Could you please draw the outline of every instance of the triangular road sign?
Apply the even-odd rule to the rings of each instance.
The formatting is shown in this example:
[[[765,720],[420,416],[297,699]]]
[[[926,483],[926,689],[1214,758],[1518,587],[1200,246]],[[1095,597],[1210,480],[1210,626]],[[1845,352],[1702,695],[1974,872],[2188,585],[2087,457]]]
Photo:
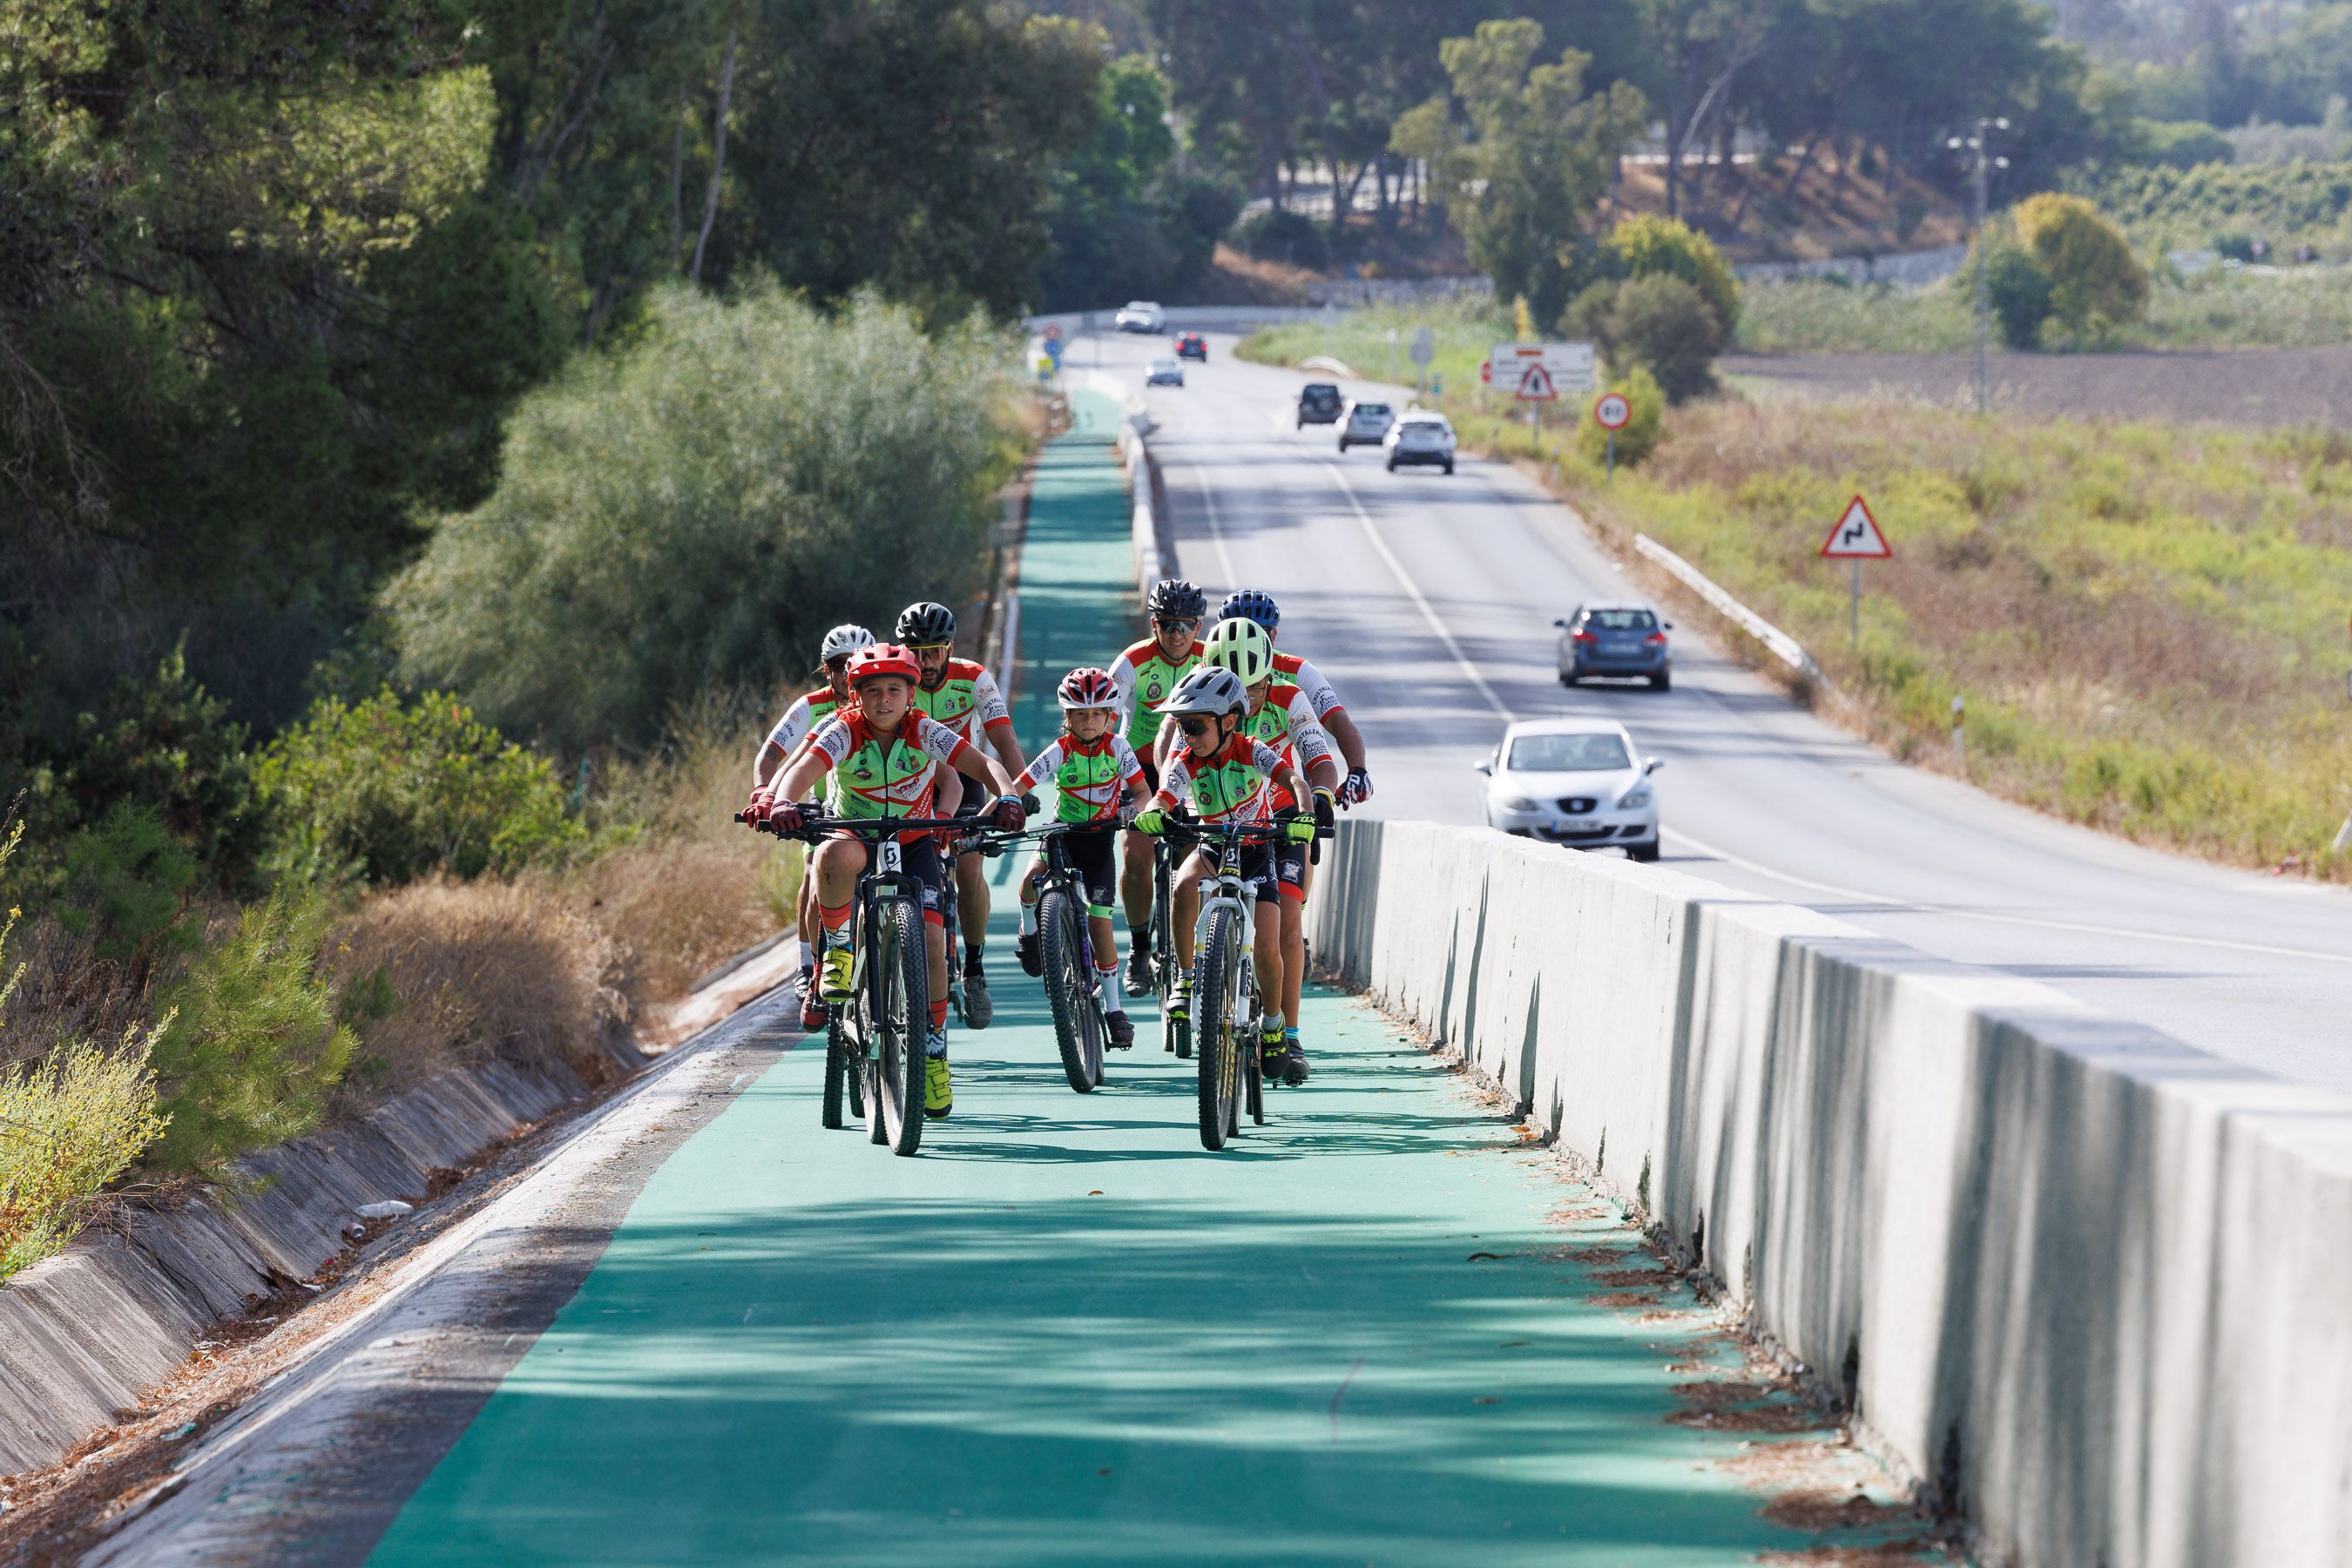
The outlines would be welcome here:
[[[1521,381],[1516,395],[1518,400],[1527,401],[1557,400],[1558,395],[1550,374],[1541,362],[1529,364]]]
[[[1830,558],[1890,558],[1892,553],[1891,548],[1863,498],[1856,495],[1822,545],[1820,555]]]

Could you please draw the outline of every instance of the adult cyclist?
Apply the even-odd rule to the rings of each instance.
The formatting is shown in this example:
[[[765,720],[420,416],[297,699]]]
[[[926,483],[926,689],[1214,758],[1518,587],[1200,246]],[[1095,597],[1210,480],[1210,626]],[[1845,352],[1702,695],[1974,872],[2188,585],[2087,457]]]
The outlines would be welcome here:
[[[1209,665],[1188,675],[1160,710],[1178,722],[1183,741],[1169,758],[1159,787],[1135,822],[1148,835],[1165,831],[1169,814],[1181,802],[1205,824],[1272,824],[1272,789],[1278,784],[1303,799],[1308,788],[1299,774],[1274,748],[1248,734],[1244,727],[1248,700],[1246,688],[1230,669]],[[1252,886],[1258,910],[1252,928],[1261,1013],[1266,1013],[1267,987],[1279,973],[1279,920],[1271,907],[1280,903],[1274,843],[1246,845],[1239,860],[1242,878]],[[1169,1005],[1170,1019],[1187,1019],[1191,1010],[1194,936],[1202,881],[1217,874],[1209,849],[1197,847],[1183,860],[1172,885],[1172,939],[1181,973]],[[1314,836],[1314,821],[1301,817],[1284,826],[1282,838],[1302,845]],[[1304,1055],[1281,1061],[1286,1082],[1304,1082]]]
[[[1163,721],[1159,708],[1202,662],[1199,633],[1207,611],[1205,593],[1189,580],[1169,579],[1155,583],[1145,599],[1152,635],[1125,649],[1109,668],[1124,717],[1124,737],[1142,762],[1149,784],[1157,788],[1160,774],[1151,748]],[[1120,892],[1131,941],[1126,988],[1130,995],[1147,995],[1152,989],[1149,953],[1153,860],[1149,836],[1131,832],[1123,846]]]
[[[1328,731],[1349,768],[1338,795],[1339,804],[1351,806],[1370,799],[1372,791],[1362,738],[1331,684],[1311,662],[1297,655],[1276,652],[1276,674],[1306,691],[1318,720]],[[1240,617],[1258,625],[1271,642],[1278,638],[1279,609],[1272,595],[1259,590],[1244,590],[1230,595],[1220,607],[1220,621]]]
[[[771,784],[818,725],[851,700],[845,670],[851,655],[876,643],[872,633],[861,625],[843,624],[825,633],[819,647],[819,670],[827,683],[796,698],[768,733],[755,759],[751,805],[756,815],[763,816],[775,799]],[[798,973],[802,1002],[801,1021],[805,1031],[824,1028],[827,1019],[824,1004],[813,983],[817,926],[814,879],[804,871],[797,909]]]
[[[910,650],[921,668],[921,680],[913,699],[919,710],[970,743],[992,745],[1009,776],[1020,773],[1025,766],[1005,701],[992,675],[982,664],[952,657],[957,621],[950,608],[934,602],[919,602],[902,610],[896,626],[897,641]],[[968,1023],[976,1030],[990,1026],[993,1010],[982,963],[989,914],[989,896],[981,854],[972,851],[958,858],[954,870],[965,956],[965,1007]],[[965,790],[951,815],[966,817],[975,816],[981,802],[977,792]]]
[[[834,774],[833,803],[837,815],[860,819],[930,816],[934,808],[935,764],[942,763],[994,792],[993,825],[1011,833],[1024,826],[1025,812],[1004,769],[948,727],[919,710],[913,700],[922,673],[918,659],[902,645],[878,644],[851,656],[846,675],[856,701],[818,726],[803,752],[786,767],[764,819],[780,832],[796,832],[806,818],[797,800],[829,771]],[[949,1007],[943,915],[944,879],[935,837],[927,832],[900,834],[902,864],[921,888],[932,997],[927,1038],[926,1112],[934,1118],[950,1115],[952,1101],[945,1025]],[[875,844],[856,835],[836,834],[819,846],[813,862],[824,951],[818,985],[826,1001],[837,1005],[851,997],[854,981],[854,898],[858,879],[873,863]]]
[[[1236,617],[1219,621],[1203,646],[1208,665],[1231,670],[1244,684],[1248,701],[1242,731],[1273,748],[1285,762],[1301,770],[1312,787],[1311,803],[1275,784],[1270,804],[1276,812],[1310,804],[1317,824],[1328,827],[1333,819],[1334,792],[1341,781],[1329,740],[1316,720],[1305,689],[1276,679],[1273,643],[1254,622]],[[1303,904],[1308,879],[1307,845],[1287,840],[1276,847],[1276,871],[1280,901],[1281,967],[1262,972],[1279,986],[1279,1010],[1266,1008],[1258,1045],[1268,1069],[1294,1086],[1305,1081],[1308,1070],[1300,1037],[1305,954]]]

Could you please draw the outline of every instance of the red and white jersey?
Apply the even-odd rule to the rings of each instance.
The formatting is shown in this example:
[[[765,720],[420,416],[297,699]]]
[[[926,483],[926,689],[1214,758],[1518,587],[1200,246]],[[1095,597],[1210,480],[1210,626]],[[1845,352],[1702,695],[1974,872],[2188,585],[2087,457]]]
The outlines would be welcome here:
[[[1332,713],[1345,710],[1333,686],[1311,662],[1297,655],[1277,651],[1274,655],[1273,663],[1276,679],[1295,685],[1304,692],[1312,706],[1314,717],[1319,721],[1328,720]]]
[[[1013,732],[1009,709],[992,675],[976,661],[950,658],[937,687],[918,686],[914,695],[914,706],[931,719],[950,728],[958,736],[969,742],[978,742],[982,731],[993,731],[1000,724],[1008,737]]]
[[[894,736],[881,736],[861,708],[851,708],[824,721],[811,737],[810,747],[826,758],[833,776],[832,805],[836,814],[850,817],[926,816],[932,815],[936,763],[953,765],[974,759],[972,749],[949,727],[910,709]]]
[[[1032,758],[1013,786],[1013,795],[1032,791],[1049,779],[1056,787],[1056,821],[1067,824],[1094,824],[1115,820],[1122,795],[1129,785],[1145,782],[1146,776],[1133,747],[1114,731],[1090,742],[1081,742],[1065,731]]]
[[[1163,773],[1156,802],[1163,806],[1186,802],[1204,822],[1259,824],[1271,820],[1272,775],[1284,765],[1277,751],[1245,732],[1237,731],[1218,752],[1206,759],[1194,757],[1188,747],[1178,748]]]
[[[790,756],[817,726],[846,704],[846,700],[838,696],[829,684],[808,692],[797,699],[776,722],[767,737],[767,742]]]

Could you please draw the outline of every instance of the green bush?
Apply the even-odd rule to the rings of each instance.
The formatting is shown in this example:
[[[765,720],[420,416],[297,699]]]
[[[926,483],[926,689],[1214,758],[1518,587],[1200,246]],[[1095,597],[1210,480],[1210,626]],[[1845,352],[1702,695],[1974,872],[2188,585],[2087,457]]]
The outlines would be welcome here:
[[[100,957],[133,965],[143,973],[163,953],[192,949],[199,937],[188,900],[202,873],[192,853],[170,834],[153,811],[126,803],[119,805],[98,825],[75,835],[65,849],[57,921],[66,931],[89,941]]]
[[[1737,329],[1739,313],[1739,285],[1729,265],[1711,239],[1678,220],[1652,214],[1639,214],[1618,222],[1606,243],[1613,271],[1624,278],[1667,276],[1681,279],[1698,291],[1717,319],[1719,339],[1727,340]]]
[[[1616,433],[1614,461],[1621,466],[1635,467],[1649,456],[1660,438],[1667,399],[1657,382],[1648,372],[1637,366],[1612,379],[1606,389],[1625,395],[1631,411],[1627,424]],[[1589,399],[1578,428],[1578,445],[1584,456],[1596,465],[1604,464],[1609,458],[1608,432],[1592,420]]]
[[[2137,144],[2131,150],[2137,162],[2188,170],[2205,164],[2229,164],[2235,160],[2236,151],[2230,140],[2213,126],[2200,121],[2160,121],[2138,119],[2130,121],[2131,139]]]
[[[2146,312],[2150,289],[2149,276],[2119,230],[2083,197],[2042,192],[2020,203],[2011,215],[2019,240],[2051,279],[2051,313],[2077,335],[2095,326],[2138,321]]]
[[[2013,350],[2030,351],[2039,347],[2042,325],[2052,314],[2053,280],[2034,257],[2004,237],[1994,237],[1972,253],[1951,287],[1972,307],[1981,268],[1987,304],[2003,343]]]
[[[233,934],[201,955],[167,996],[168,1012],[152,1037],[152,1059],[169,1121],[149,1159],[150,1164],[167,1172],[210,1172],[240,1154],[284,1142],[317,1125],[356,1045],[355,1034],[338,1017],[337,998],[318,961],[330,911],[324,897],[279,894],[243,910]]]
[[[1570,309],[1567,318],[1570,331],[1591,338],[1612,366],[1644,368],[1673,403],[1715,390],[1713,362],[1723,340],[1720,323],[1700,291],[1682,278],[1665,274],[1651,274],[1588,289]]]
[[[1245,254],[1260,259],[1276,260],[1319,272],[1331,265],[1330,233],[1328,226],[1297,212],[1268,209],[1242,221],[1232,232],[1232,243]]]
[[[827,317],[767,284],[724,302],[678,287],[656,293],[642,336],[621,356],[588,363],[525,402],[509,423],[499,489],[478,510],[439,519],[425,553],[389,594],[407,670],[416,683],[457,690],[500,728],[579,748],[616,740],[653,743],[680,705],[712,686],[772,683],[778,670],[799,666],[824,628],[845,619],[883,626],[910,599],[961,603],[979,582],[982,549],[1016,450],[1005,419],[1009,345],[974,325],[927,336],[910,313],[863,299]]]
[[[535,860],[562,857],[583,844],[586,831],[566,813],[563,791],[548,761],[508,742],[452,696],[431,692],[408,704],[388,689],[354,706],[329,697],[266,748],[258,774],[278,826],[270,863],[283,876],[301,880],[357,877],[379,884],[400,884],[444,870],[461,878],[512,871]]]

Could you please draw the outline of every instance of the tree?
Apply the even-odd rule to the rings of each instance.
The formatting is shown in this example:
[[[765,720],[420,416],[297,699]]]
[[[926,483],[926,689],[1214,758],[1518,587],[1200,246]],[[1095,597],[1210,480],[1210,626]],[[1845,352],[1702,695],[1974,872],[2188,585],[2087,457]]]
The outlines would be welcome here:
[[[1568,313],[1570,330],[1595,342],[1612,368],[1646,370],[1669,400],[1676,403],[1715,390],[1712,364],[1722,341],[1722,327],[1706,300],[1685,279],[1664,272],[1592,285]]]
[[[1716,318],[1719,336],[1729,337],[1738,319],[1738,286],[1732,269],[1713,242],[1677,219],[1641,213],[1620,221],[1612,231],[1606,246],[1613,270],[1622,277],[1668,276],[1681,279],[1696,289]]]
[[[1588,223],[1622,149],[1639,133],[1647,115],[1641,93],[1622,82],[1589,95],[1582,85],[1588,57],[1565,50],[1557,64],[1535,65],[1543,42],[1541,27],[1530,20],[1483,22],[1472,37],[1445,39],[1439,49],[1465,126],[1432,168],[1452,220],[1465,236],[1473,261],[1490,277],[1499,297],[1526,296],[1538,321],[1556,320],[1570,297],[1594,268]],[[1429,145],[1432,120],[1444,110],[1425,108],[1412,117],[1408,133],[1419,145]]]
[[[2121,232],[2086,199],[2046,192],[2028,198],[2014,209],[2013,221],[2019,239],[2051,279],[2051,313],[2077,335],[2095,326],[2137,321],[2145,312],[2149,292],[2149,277]]]

